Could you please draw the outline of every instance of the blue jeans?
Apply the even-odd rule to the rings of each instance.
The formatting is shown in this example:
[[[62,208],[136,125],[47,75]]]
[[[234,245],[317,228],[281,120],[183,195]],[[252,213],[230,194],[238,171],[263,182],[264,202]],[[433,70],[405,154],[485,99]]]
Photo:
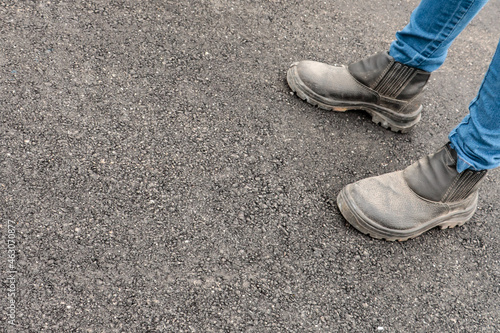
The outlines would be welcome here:
[[[410,22],[404,29],[396,34],[396,39],[391,45],[390,54],[395,60],[410,66],[431,72],[440,67],[444,61],[451,43],[489,0],[422,0],[420,4],[411,15]],[[469,113],[456,128],[452,130],[449,136],[452,148],[456,149],[458,156],[457,171],[461,172],[466,169],[478,170],[491,169],[500,166],[500,42],[476,97],[469,106]]]

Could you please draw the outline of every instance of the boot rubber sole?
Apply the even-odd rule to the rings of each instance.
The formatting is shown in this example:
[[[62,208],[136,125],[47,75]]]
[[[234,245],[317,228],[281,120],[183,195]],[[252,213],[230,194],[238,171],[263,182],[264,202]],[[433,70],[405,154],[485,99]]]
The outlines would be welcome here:
[[[372,121],[386,129],[389,129],[394,132],[407,133],[420,121],[422,106],[420,106],[418,110],[414,112],[417,116],[412,118],[407,121],[398,121],[390,118],[386,115],[391,111],[383,108],[376,104],[368,103],[340,101],[331,99],[320,101],[309,88],[306,87],[296,73],[295,63],[293,63],[287,72],[287,82],[292,91],[295,92],[298,97],[310,104],[325,110],[330,110],[340,112],[344,112],[350,110],[362,110],[368,113],[371,117]]]
[[[453,228],[457,226],[461,226],[471,219],[476,210],[477,204],[477,199],[467,210],[458,212],[452,212],[446,215],[434,219],[416,228],[408,230],[388,229],[371,220],[364,215],[348,197],[343,188],[337,198],[337,204],[341,213],[348,222],[355,228],[364,234],[371,236],[372,238],[381,239],[389,241],[405,241],[414,238],[431,229],[437,227],[442,229]]]

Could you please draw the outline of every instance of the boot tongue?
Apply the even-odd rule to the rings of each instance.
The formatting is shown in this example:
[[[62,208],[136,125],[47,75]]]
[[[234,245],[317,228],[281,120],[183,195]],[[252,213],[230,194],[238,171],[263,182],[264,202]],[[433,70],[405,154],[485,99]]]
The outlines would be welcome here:
[[[351,64],[347,67],[352,76],[362,83],[369,87],[373,87],[373,86],[378,80],[380,76],[384,73],[386,68],[392,64],[395,60],[386,52],[381,52],[374,55]]]
[[[447,144],[434,154],[421,159],[404,170],[403,174],[406,181],[410,188],[417,194],[426,199],[434,201],[441,201],[445,196],[448,190],[452,185],[454,180],[459,174],[456,170],[457,153]]]

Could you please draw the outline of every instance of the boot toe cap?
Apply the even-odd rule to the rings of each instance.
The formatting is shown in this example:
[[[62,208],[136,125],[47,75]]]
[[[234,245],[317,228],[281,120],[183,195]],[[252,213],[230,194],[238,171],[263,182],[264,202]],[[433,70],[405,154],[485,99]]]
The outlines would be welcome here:
[[[345,66],[334,66],[310,60],[303,60],[305,61],[296,62],[292,64],[289,70],[290,75],[298,89],[307,94],[323,102],[335,104],[338,101],[350,102],[357,101],[368,102],[372,103],[377,101],[377,95],[367,87],[356,81]]]
[[[344,192],[351,210],[365,222],[380,230],[407,231],[420,228],[420,227],[429,223],[437,217],[447,214],[449,210],[448,206],[439,202],[433,202],[422,198],[415,194],[407,185],[402,176],[402,172],[398,171],[380,176],[368,178],[346,186]]]

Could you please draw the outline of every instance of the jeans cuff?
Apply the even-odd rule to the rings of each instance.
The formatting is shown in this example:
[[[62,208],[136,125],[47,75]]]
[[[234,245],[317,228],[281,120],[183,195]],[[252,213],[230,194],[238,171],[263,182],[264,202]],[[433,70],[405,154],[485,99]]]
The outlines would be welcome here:
[[[460,157],[458,157],[457,160],[456,170],[460,173],[468,169],[475,170],[473,171],[478,171],[469,163]]]

